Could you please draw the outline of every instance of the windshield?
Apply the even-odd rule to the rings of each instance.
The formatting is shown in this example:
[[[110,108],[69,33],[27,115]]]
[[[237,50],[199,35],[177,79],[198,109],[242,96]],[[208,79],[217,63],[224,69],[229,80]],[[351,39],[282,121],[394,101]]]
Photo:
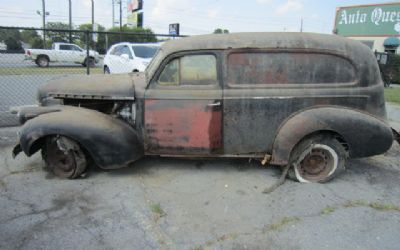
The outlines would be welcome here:
[[[142,58],[152,58],[158,49],[160,47],[156,46],[132,46],[132,48],[134,52],[135,56]]]

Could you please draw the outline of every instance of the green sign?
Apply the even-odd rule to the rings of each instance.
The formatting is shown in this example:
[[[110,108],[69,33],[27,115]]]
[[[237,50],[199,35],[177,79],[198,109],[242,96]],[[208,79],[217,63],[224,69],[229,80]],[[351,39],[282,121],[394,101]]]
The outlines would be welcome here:
[[[340,35],[345,36],[400,36],[400,3],[394,3],[390,4],[373,5],[363,6],[359,6],[341,7],[337,9],[335,24],[335,32]]]

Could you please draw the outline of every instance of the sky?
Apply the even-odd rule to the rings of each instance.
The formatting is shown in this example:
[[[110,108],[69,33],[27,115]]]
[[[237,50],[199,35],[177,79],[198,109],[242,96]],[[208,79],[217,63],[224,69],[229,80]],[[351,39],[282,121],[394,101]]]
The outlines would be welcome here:
[[[280,31],[300,31],[301,22],[303,18],[303,32],[332,33],[336,7],[365,4],[385,3],[389,1],[351,0],[251,0],[244,1],[232,0],[143,0],[144,4],[143,10],[144,14],[144,27],[151,28],[156,34],[168,33],[168,24],[173,23],[180,23],[181,35],[192,35],[212,33],[217,28],[227,29],[231,32],[248,32],[253,31],[257,32]],[[42,10],[42,0],[0,0],[0,26],[41,27],[42,23],[41,15],[37,14],[37,10]],[[63,22],[68,23],[68,0],[45,0],[46,10],[50,13],[46,20],[52,22]],[[74,25],[91,22],[91,0],[72,0],[72,21]],[[109,29],[112,25],[112,0],[93,0],[95,8],[95,21]],[[127,0],[122,0],[123,14],[123,24],[126,20]],[[115,5],[115,21],[119,21],[119,5]]]

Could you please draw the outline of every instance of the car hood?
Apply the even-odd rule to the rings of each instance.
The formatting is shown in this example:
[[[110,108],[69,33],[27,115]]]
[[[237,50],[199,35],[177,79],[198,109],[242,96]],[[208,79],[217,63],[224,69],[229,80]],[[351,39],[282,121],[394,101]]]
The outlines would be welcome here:
[[[39,102],[41,102],[45,99],[51,97],[51,98],[66,99],[90,99],[113,100],[133,100],[135,96],[135,85],[143,85],[145,82],[145,78],[143,73],[136,73],[134,74],[102,75],[80,75],[63,77],[51,80],[46,84],[39,88],[38,95]]]

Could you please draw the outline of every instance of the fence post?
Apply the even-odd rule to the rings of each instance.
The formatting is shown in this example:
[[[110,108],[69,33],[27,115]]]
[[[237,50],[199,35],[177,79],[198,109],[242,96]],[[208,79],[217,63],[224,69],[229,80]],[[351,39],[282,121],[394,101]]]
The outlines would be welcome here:
[[[85,61],[86,63],[86,74],[89,75],[90,73],[90,68],[89,51],[89,30],[87,30],[85,31],[86,45],[86,57]]]

